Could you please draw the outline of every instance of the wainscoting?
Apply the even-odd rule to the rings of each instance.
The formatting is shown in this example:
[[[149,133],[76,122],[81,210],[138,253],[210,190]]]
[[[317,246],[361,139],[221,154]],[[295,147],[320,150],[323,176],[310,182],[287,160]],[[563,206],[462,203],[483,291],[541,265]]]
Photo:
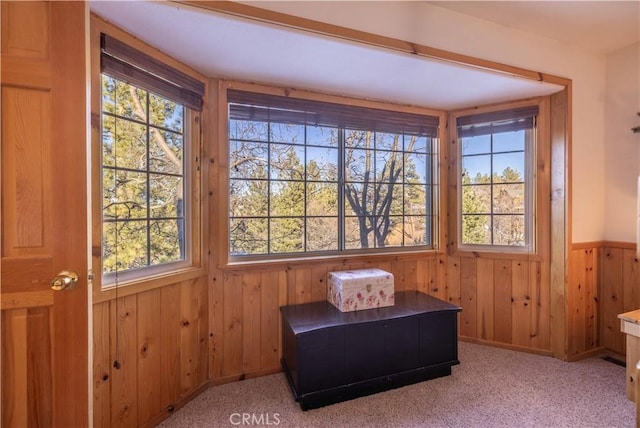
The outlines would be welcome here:
[[[550,356],[550,288],[545,264],[540,261],[468,256],[445,256],[442,252],[381,258],[373,256],[356,261],[335,261],[213,269],[208,278],[202,277],[94,304],[94,421],[96,426],[141,426],[156,423],[206,387],[280,371],[280,306],[324,300],[326,296],[326,278],[329,271],[376,267],[394,273],[396,290],[418,290],[461,306],[459,329],[461,339]],[[634,244],[600,242],[574,245],[569,255],[567,295],[567,359],[574,360],[603,351],[624,356],[625,348],[617,314],[640,307],[640,270]]]
[[[212,284],[210,300],[210,329],[213,341],[208,374],[215,384],[278,371],[280,371],[281,344],[279,306],[325,300],[327,291],[326,274],[331,271],[376,267],[394,273],[395,291],[410,290],[419,290],[459,305],[459,290],[448,290],[445,280],[445,262],[436,254],[395,257],[389,256],[382,261],[377,257],[355,262],[338,261],[288,264],[274,267],[258,266],[214,271],[209,280]]]
[[[605,242],[599,252],[601,271],[599,279],[601,301],[600,314],[602,318],[600,325],[601,343],[607,350],[624,356],[626,351],[626,343],[624,334],[620,332],[620,321],[617,317],[618,314],[633,310],[640,309],[640,264],[636,254],[635,244],[610,242]]]

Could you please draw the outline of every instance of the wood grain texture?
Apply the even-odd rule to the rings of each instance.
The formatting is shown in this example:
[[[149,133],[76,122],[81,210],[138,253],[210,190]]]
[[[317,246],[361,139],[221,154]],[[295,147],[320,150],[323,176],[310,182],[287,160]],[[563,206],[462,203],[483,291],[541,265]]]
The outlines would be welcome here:
[[[180,283],[161,288],[161,321],[160,326],[161,348],[161,371],[162,375],[161,400],[163,410],[173,405],[179,401],[181,396],[181,329],[181,291],[182,285]]]
[[[550,214],[549,250],[550,310],[549,314],[550,322],[550,345],[554,356],[561,359],[566,359],[568,355],[567,302],[568,273],[569,265],[568,246],[571,241],[570,224],[571,215],[570,211],[571,201],[570,197],[571,167],[570,161],[571,139],[570,127],[571,107],[570,82],[566,89],[551,96],[549,130],[551,166],[550,171],[550,193],[551,197]]]
[[[624,335],[620,330],[620,323],[617,315],[624,312],[624,251],[630,251],[618,248],[606,247],[603,250],[602,269],[602,296],[601,294],[602,316],[603,346],[608,349],[623,355],[625,354],[625,344]]]
[[[51,216],[52,212],[51,171],[50,161],[51,153],[51,94],[46,91],[8,87],[2,87],[2,116],[3,164],[2,173],[3,257],[51,254]]]
[[[49,19],[50,15],[48,2],[38,1],[34,2],[2,2],[2,26],[8,29],[3,32],[1,44],[1,52],[3,56],[47,60],[49,56],[49,38],[50,24]]]
[[[513,261],[511,269],[512,275],[511,300],[511,319],[518,322],[512,322],[512,330],[511,335],[512,339],[512,343],[518,346],[531,347],[531,340],[532,330],[531,321],[531,303],[530,290],[532,285],[530,281],[529,269],[531,264],[521,261]]]
[[[83,2],[2,2],[1,72],[2,88],[2,166],[2,214],[2,283],[3,335],[3,426],[88,426],[88,310],[86,262],[86,171],[86,127],[85,20],[89,9]],[[74,288],[63,293],[53,293],[48,285],[51,278],[63,269],[77,270],[81,279]],[[5,373],[14,373],[5,381]]]
[[[478,308],[477,301],[477,265],[476,258],[472,257],[462,257],[459,259],[460,269],[460,293],[462,310],[461,314],[459,330],[462,336],[473,337],[477,337],[477,312]]]
[[[190,280],[100,303],[94,304],[94,425],[98,427],[123,426],[151,426],[168,415],[189,397],[208,383],[209,340],[208,297],[206,277],[196,280]]]
[[[494,270],[495,278],[495,340],[499,342],[508,343],[512,343],[512,323],[516,323],[521,320],[513,320],[512,315],[512,262],[508,260],[495,260]]]
[[[161,323],[162,318],[161,305],[161,290],[157,289],[142,293],[137,296],[137,305],[138,311],[136,331],[137,353],[137,389],[138,415],[137,426],[144,424],[162,411],[162,377],[157,375],[161,372],[162,364],[161,344],[162,338],[158,333],[158,327]]]
[[[110,377],[112,381],[110,402],[111,416],[111,427],[130,427],[137,426],[138,421],[137,414],[138,410],[137,377],[138,360],[137,337],[137,296],[127,296],[113,301],[110,307],[110,316],[112,320],[110,332],[112,346],[111,351],[112,369]]]
[[[2,389],[3,393],[2,408],[2,427],[28,427],[28,415],[27,360],[27,339],[28,335],[27,328],[27,309],[21,309],[7,311],[2,311]]]
[[[28,394],[28,427],[53,426],[52,366],[51,307],[35,307],[27,310],[27,348]]]
[[[107,428],[111,426],[111,415],[110,408],[111,386],[113,382],[111,378],[111,371],[113,362],[111,356],[111,352],[110,333],[111,329],[110,302],[104,302],[102,303],[93,305],[93,409],[93,423],[95,428]]]

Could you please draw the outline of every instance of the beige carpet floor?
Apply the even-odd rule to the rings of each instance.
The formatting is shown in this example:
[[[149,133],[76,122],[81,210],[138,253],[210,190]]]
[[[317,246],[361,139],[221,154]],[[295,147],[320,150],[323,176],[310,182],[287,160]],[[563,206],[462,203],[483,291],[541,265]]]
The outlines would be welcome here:
[[[555,359],[468,343],[459,342],[459,357],[461,364],[453,367],[452,375],[304,412],[294,400],[284,374],[277,374],[214,387],[204,392],[162,423],[160,427],[227,427],[242,426],[315,427],[589,427],[635,427],[635,411],[633,403],[627,400],[625,394],[625,368],[596,357],[572,363],[563,362]]]

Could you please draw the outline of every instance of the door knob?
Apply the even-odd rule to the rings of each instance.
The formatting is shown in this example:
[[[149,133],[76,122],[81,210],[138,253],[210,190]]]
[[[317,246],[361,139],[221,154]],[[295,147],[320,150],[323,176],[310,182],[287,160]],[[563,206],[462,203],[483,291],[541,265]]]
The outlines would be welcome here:
[[[78,282],[78,274],[74,272],[65,270],[60,272],[59,274],[52,279],[50,284],[52,289],[55,291],[59,291],[64,290],[70,288]]]

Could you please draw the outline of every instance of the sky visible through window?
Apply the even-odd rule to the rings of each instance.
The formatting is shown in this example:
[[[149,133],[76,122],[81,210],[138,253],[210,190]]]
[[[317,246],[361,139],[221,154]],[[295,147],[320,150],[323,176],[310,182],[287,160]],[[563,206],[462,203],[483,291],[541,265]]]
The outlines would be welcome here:
[[[493,151],[491,145],[491,135],[484,135],[462,139],[463,170],[466,170],[468,175],[472,181],[478,176],[489,176],[493,173],[500,175],[506,168],[510,168],[518,172],[523,175],[525,170],[524,141],[524,130],[521,131],[493,134]]]

